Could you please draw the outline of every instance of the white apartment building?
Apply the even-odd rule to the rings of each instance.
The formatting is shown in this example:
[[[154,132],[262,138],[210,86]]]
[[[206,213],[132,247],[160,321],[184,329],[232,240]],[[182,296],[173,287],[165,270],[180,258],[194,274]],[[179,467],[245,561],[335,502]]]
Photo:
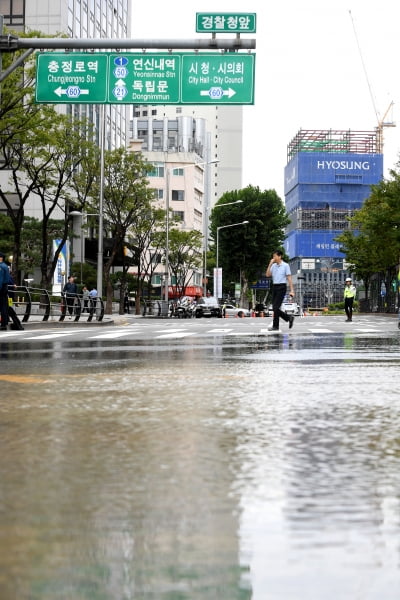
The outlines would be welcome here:
[[[209,157],[209,141],[210,135],[206,128],[206,119],[179,116],[173,119],[141,116],[141,118],[135,117],[132,122],[132,150],[140,150],[149,162],[154,165],[154,171],[148,176],[151,187],[155,190],[156,200],[160,207],[164,209],[169,206],[172,219],[177,222],[174,226],[186,231],[197,230],[203,233],[203,252],[205,243],[210,201],[210,190],[213,173],[217,172],[218,165],[214,164],[215,160]],[[203,271],[201,267],[192,274],[188,295],[202,295]],[[151,281],[156,288],[162,285],[164,276],[164,268],[161,263]],[[177,282],[171,281],[172,287]]]
[[[133,116],[139,120],[145,118],[160,120],[167,119],[171,120],[186,117],[195,120],[204,120],[206,129],[208,133],[207,146],[204,150],[207,160],[218,160],[218,168],[212,169],[210,196],[210,206],[212,207],[215,203],[225,192],[242,188],[242,153],[243,131],[243,106],[209,105],[169,105],[147,106],[141,105],[133,107]],[[132,128],[131,135],[133,138],[135,134]]]

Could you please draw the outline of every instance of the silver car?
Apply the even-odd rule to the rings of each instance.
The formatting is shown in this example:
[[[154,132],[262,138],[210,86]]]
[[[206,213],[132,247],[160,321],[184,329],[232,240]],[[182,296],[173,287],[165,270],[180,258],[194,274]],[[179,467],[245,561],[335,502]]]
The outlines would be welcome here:
[[[289,315],[298,316],[300,315],[300,306],[295,302],[283,302],[281,305],[281,310]],[[268,316],[273,316],[273,314],[272,303],[268,308]]]
[[[248,309],[240,307],[237,307],[231,304],[227,304],[223,305],[223,311],[225,308],[225,317],[250,317],[252,312]]]

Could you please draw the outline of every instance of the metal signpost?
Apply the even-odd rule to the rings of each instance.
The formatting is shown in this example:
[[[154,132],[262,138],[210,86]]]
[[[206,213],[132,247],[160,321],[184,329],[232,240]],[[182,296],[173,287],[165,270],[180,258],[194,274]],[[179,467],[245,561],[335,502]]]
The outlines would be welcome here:
[[[256,33],[256,13],[238,13],[234,14],[230,13],[196,13],[196,32],[201,32],[205,33],[209,32],[218,33],[230,33],[234,32],[239,33]]]
[[[36,102],[43,103],[144,104],[254,104],[254,88],[255,54],[224,53],[214,53],[79,53],[46,53],[38,54],[37,61],[36,90]]]

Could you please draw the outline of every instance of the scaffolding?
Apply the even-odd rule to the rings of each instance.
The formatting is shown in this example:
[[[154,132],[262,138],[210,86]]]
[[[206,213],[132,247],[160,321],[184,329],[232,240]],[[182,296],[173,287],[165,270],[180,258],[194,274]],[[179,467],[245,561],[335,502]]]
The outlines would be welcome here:
[[[287,150],[287,163],[297,154],[301,152],[347,153],[364,154],[379,154],[379,137],[377,131],[362,131],[340,130],[306,130],[300,129],[288,145]]]

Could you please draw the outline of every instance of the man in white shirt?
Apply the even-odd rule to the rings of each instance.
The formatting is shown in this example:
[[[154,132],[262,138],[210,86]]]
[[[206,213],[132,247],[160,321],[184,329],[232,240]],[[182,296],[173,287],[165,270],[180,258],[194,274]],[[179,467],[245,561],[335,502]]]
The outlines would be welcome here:
[[[288,315],[280,309],[281,305],[285,297],[287,290],[287,283],[289,284],[290,290],[289,295],[294,298],[294,292],[292,278],[289,265],[283,261],[283,253],[278,250],[273,253],[272,258],[267,268],[266,273],[266,277],[272,277],[272,296],[273,318],[273,323],[268,329],[272,331],[279,331],[279,320],[280,316],[284,320],[289,323],[289,329],[293,328],[294,316]]]

